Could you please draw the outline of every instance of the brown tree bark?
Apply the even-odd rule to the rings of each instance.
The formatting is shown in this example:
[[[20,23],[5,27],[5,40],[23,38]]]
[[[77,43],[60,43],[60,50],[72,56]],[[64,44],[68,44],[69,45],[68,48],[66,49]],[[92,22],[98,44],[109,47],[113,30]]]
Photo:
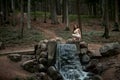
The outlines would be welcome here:
[[[104,27],[104,31],[103,38],[104,36],[107,40],[109,37],[109,17],[108,4],[108,0],[103,0],[103,7],[104,5],[103,10],[103,21]]]

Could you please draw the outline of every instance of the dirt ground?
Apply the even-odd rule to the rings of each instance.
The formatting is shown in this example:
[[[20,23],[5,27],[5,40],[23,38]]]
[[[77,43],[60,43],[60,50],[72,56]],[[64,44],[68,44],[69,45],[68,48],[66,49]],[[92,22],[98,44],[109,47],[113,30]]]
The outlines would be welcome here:
[[[23,70],[21,66],[20,67],[20,63],[13,62],[6,57],[8,56],[0,56],[0,80],[11,80],[17,78],[25,78],[29,76],[31,74]]]

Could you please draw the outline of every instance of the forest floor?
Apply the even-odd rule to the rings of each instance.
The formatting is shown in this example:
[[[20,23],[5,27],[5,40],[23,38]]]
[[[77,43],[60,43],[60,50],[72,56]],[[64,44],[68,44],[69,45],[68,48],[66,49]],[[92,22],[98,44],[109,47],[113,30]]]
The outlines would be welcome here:
[[[98,51],[100,47],[106,43],[113,42],[120,42],[120,36],[119,38],[120,32],[111,32],[110,30],[110,36],[112,36],[108,39],[103,38],[101,37],[103,33],[103,28],[95,24],[94,23],[97,23],[95,22],[90,24],[92,24],[93,25],[83,24],[83,32],[84,30],[83,37],[84,39],[82,40],[88,42],[89,46],[89,49],[95,53],[95,55],[100,55]],[[32,25],[33,29],[34,29],[38,31],[43,33],[44,34],[44,38],[48,39],[52,39],[58,37],[62,37],[64,41],[65,40],[69,38],[71,38],[72,30],[73,25],[77,23],[76,22],[70,23],[70,31],[65,31],[64,28],[65,30],[65,26],[64,24],[60,24],[52,25],[50,22],[46,23],[42,23],[38,21],[39,22],[33,22]],[[0,56],[0,80],[11,80],[12,78],[19,77],[26,77],[32,74],[30,73],[29,73],[21,69],[23,68],[20,67],[20,63],[15,63],[11,61],[6,57],[8,56]],[[33,42],[25,44],[20,43],[22,44],[16,44],[8,45],[4,48],[6,49],[0,50],[0,53],[10,52],[15,51],[31,49],[34,49],[34,45],[38,43],[36,42]],[[104,73],[103,77],[106,78],[103,80],[112,80],[113,76],[112,78],[109,78],[110,75],[112,75],[112,71],[109,71],[114,69],[110,69],[110,70],[106,72],[106,74],[109,73],[109,74],[107,77]],[[118,58],[120,58],[119,56]]]

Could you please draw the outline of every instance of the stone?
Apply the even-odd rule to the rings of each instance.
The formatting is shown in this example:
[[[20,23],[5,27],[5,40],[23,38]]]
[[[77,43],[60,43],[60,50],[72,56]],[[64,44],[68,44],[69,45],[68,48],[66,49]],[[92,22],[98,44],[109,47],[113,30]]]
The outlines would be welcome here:
[[[22,65],[23,69],[29,72],[33,73],[38,71],[38,66],[35,62],[35,59],[31,59],[33,60],[29,60],[22,63]]]
[[[73,43],[73,39],[71,38],[67,40],[66,43]]]
[[[83,41],[84,42],[80,42],[80,48],[88,48],[88,44],[87,43]]]
[[[103,80],[101,76],[100,75],[96,75],[92,77],[92,80]]]
[[[101,75],[104,70],[105,70],[103,64],[102,63],[98,63],[98,61],[92,60],[86,67],[86,71],[89,71],[95,74],[97,74]]]
[[[43,43],[41,43],[40,48],[42,51],[46,51],[47,49],[47,44]]]
[[[55,76],[52,74],[56,74],[57,72],[56,68],[54,66],[50,66],[48,69],[48,71],[47,71],[50,76]]]
[[[98,60],[97,59],[93,59],[89,62],[90,63],[86,65],[84,70],[86,71],[93,72],[94,72],[94,68],[95,70],[98,63]]]
[[[40,48],[41,44],[45,42],[42,40],[38,43],[38,48]]]
[[[47,59],[45,58],[40,58],[39,61],[40,64],[47,65]]]
[[[57,80],[61,77],[57,70],[56,70],[54,66],[50,66],[48,69],[48,73],[52,79],[53,80]]]
[[[81,64],[88,64],[89,63],[91,59],[90,58],[87,54],[84,54],[81,59]]]
[[[57,42],[55,41],[49,41],[48,44],[48,50],[47,48],[48,54],[48,66],[50,66],[55,62],[54,58],[56,51],[57,46]]]
[[[22,55],[18,54],[9,54],[8,56],[10,59],[11,60],[15,62],[18,62],[22,60]]]
[[[80,51],[81,54],[86,54],[88,52],[88,48],[81,48]]]
[[[36,80],[45,80],[45,77],[47,77],[45,72],[39,72],[41,73],[37,73],[35,74]]]
[[[40,53],[40,58],[47,58],[47,52],[43,51]]]
[[[120,44],[117,42],[113,43],[109,43],[101,47],[99,50],[102,56],[106,57],[111,56],[113,56],[120,53]]]
[[[39,72],[45,72],[46,70],[45,66],[42,64],[37,65],[39,66]]]
[[[62,37],[56,37],[56,41],[59,43],[61,43],[63,39]]]
[[[47,44],[49,40],[45,39],[44,41],[43,39],[43,43]]]

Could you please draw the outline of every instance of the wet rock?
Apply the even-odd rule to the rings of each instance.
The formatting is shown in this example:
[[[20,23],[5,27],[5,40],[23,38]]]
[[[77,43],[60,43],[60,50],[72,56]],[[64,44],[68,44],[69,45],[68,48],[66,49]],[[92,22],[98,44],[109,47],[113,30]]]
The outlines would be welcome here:
[[[47,58],[47,52],[43,51],[40,53],[40,58]]]
[[[48,73],[52,79],[53,80],[61,80],[62,78],[62,77],[55,68],[54,66],[50,66],[48,69]]]
[[[34,59],[34,55],[22,55],[22,60],[25,61],[29,60]]]
[[[79,59],[81,59],[81,63],[84,64],[88,64],[90,61],[90,57],[86,54],[85,54]]]
[[[86,71],[89,71],[93,73],[101,75],[104,70],[102,63],[98,63],[97,61],[93,61],[89,63],[90,64],[86,66]]]
[[[40,58],[39,61],[40,64],[47,65],[47,59],[45,58]]]
[[[48,69],[48,73],[50,76],[54,76],[52,75],[57,73],[57,71],[54,66],[50,66]]]
[[[56,39],[51,39],[48,41],[52,42],[56,42]]]
[[[30,60],[23,62],[22,66],[24,70],[28,71],[33,73],[34,72],[38,71],[38,66],[35,61],[35,59],[31,60]]]
[[[90,61],[88,65],[85,66],[84,70],[90,72],[88,71],[93,72],[94,70],[94,68],[95,70],[98,63],[98,60],[96,59],[94,59]]]
[[[92,77],[92,80],[103,80],[101,76],[100,75],[96,75]]]
[[[81,54],[85,54],[89,51],[88,50],[87,48],[84,48],[80,49],[80,51]]]
[[[72,40],[71,38],[67,40],[66,43],[73,43],[73,38]]]
[[[41,53],[41,49],[37,49],[36,52],[37,56],[38,55]]]
[[[42,72],[38,73],[36,73],[36,77],[35,75],[36,79],[37,80],[47,80],[46,77],[47,79],[46,73]]]
[[[43,43],[47,44],[49,40],[45,39],[44,41],[43,39]]]
[[[43,43],[40,45],[40,49],[43,51],[46,51],[47,49],[47,44]]]
[[[80,48],[88,48],[88,44],[87,43],[83,41],[84,42],[80,42]]]
[[[46,72],[46,69],[44,65],[42,64],[37,65],[39,66],[39,72]]]
[[[63,39],[60,37],[56,37],[56,39],[57,43],[61,43]]]
[[[100,52],[102,56],[107,56],[105,57],[109,56],[113,56],[120,53],[120,45],[117,41],[116,43],[110,43],[105,45],[99,49]]]
[[[44,40],[41,40],[38,44],[38,48],[40,48],[41,44],[44,43]]]
[[[18,62],[22,60],[22,55],[18,54],[9,54],[8,56],[10,59],[11,60],[15,62]]]

